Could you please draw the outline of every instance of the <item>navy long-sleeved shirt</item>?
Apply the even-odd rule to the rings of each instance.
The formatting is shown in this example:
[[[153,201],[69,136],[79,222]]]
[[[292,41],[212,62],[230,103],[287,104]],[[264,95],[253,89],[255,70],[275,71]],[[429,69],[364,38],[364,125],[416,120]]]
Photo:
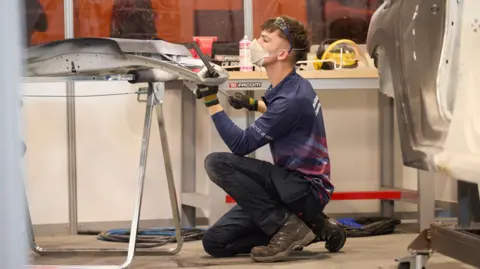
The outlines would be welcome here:
[[[274,87],[270,87],[262,98],[267,106],[267,111],[245,130],[240,129],[223,111],[212,115],[213,121],[220,136],[233,153],[242,156],[248,154],[269,143],[273,158],[274,164],[284,168],[298,173],[314,183],[321,199],[329,201],[334,188],[330,181],[330,160],[327,148],[327,142],[321,105],[317,95],[309,81],[300,76],[294,70]]]

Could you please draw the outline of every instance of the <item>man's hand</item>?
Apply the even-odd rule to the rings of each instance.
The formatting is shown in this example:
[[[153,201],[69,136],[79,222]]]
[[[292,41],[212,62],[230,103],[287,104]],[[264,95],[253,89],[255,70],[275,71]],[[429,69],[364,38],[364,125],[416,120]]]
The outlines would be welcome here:
[[[195,91],[195,95],[197,99],[204,99],[204,102],[207,107],[213,106],[219,104],[219,102],[217,96],[218,90],[218,86],[210,86],[208,87],[204,85],[198,85],[198,87]]]
[[[229,104],[236,109],[240,109],[245,108],[250,111],[257,111],[258,109],[258,100],[255,99],[247,96],[246,95],[239,92],[236,92],[236,93],[228,98]]]
[[[229,104],[236,109],[240,109],[245,108],[248,110],[257,112],[264,113],[266,112],[267,108],[264,102],[263,101],[254,99],[249,97],[244,94],[238,92],[228,98]]]
[[[198,85],[199,84],[201,84],[209,87],[212,86],[217,86],[225,82],[229,77],[229,73],[222,67],[212,63],[210,63],[214,69],[215,70],[215,74],[210,74],[207,68],[204,66],[197,74],[199,81]]]

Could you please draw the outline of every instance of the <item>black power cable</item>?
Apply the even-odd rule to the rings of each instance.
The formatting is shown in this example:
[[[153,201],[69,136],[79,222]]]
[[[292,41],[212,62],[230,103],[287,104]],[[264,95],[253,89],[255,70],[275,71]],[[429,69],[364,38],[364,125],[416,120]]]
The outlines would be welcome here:
[[[175,228],[164,228],[162,229],[143,229],[138,231],[136,248],[150,248],[162,246],[171,243],[177,243]],[[98,240],[110,242],[125,243],[129,243],[130,229],[117,229],[119,230],[99,231],[79,231],[78,234],[83,235],[96,235]],[[201,240],[205,231],[204,229],[194,228],[184,228],[182,231],[182,237],[185,242]]]

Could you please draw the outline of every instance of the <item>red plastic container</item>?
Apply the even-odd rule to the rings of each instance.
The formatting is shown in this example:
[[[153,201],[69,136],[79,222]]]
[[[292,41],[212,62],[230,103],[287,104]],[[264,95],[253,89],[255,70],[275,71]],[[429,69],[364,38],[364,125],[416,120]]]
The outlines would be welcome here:
[[[193,39],[199,46],[201,51],[206,55],[212,56],[212,51],[213,43],[217,41],[219,37],[213,36],[194,36]],[[195,51],[196,50],[191,49],[190,51],[191,51],[193,57],[198,59],[199,57]]]

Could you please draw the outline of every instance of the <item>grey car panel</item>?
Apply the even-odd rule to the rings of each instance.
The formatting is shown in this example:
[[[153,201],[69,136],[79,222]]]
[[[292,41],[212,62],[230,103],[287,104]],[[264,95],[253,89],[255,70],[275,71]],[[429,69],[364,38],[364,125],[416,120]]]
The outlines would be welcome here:
[[[190,68],[174,60],[183,57],[192,57],[186,46],[158,40],[141,40],[98,38],[78,38],[57,41],[30,47],[27,51],[26,56],[28,77],[69,77],[81,75],[93,76],[98,75],[122,75],[136,73],[142,70],[152,70],[150,77],[152,81],[167,81],[179,79],[199,84],[210,85],[219,85],[225,82],[229,76],[227,71],[220,67],[216,68],[219,77],[201,77]]]
[[[441,56],[445,23],[445,0],[391,0],[385,2],[376,12],[372,19],[367,39],[367,50],[374,60],[379,72],[381,91],[385,92],[392,91],[394,96],[399,128],[403,160],[404,165],[422,169],[429,169],[429,157],[436,144],[443,141],[448,124],[441,116],[437,99],[437,78],[439,63]]]

